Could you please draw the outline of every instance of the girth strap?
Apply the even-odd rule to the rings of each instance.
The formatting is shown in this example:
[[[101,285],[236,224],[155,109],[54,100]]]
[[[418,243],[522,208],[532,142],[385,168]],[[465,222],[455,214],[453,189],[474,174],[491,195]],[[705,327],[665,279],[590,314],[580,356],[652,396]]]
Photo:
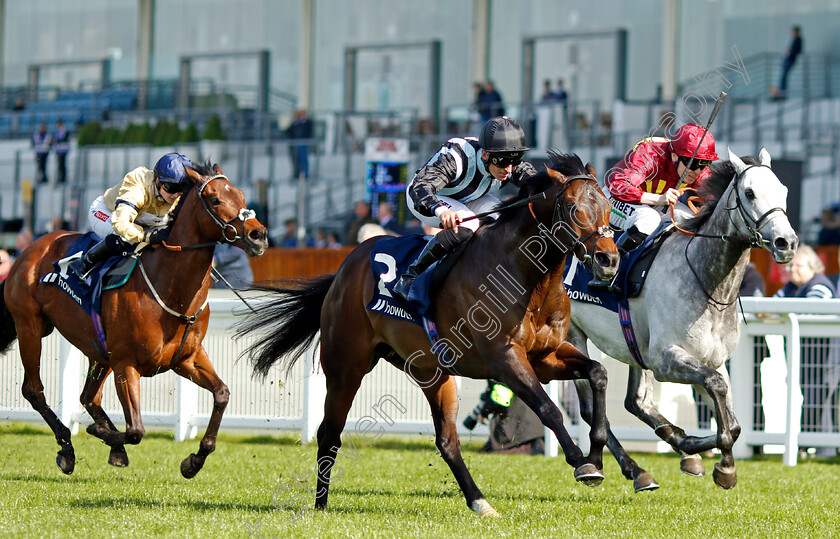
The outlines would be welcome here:
[[[619,301],[618,310],[622,332],[631,355],[640,367],[644,369],[648,369],[641,355],[632,325],[628,300],[625,298]]]

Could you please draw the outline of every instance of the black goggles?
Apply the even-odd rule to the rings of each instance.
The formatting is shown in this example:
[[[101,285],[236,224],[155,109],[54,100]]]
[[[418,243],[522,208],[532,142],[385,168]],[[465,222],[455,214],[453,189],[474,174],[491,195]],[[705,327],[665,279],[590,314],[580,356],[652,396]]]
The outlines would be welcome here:
[[[160,184],[161,189],[166,192],[172,194],[177,194],[183,192],[186,187],[182,184],[174,183],[170,183],[161,179]]]
[[[688,162],[692,161],[690,157],[680,156],[679,159],[689,170],[693,171],[699,169],[704,169],[710,165],[712,161],[708,160],[694,159],[690,167]]]
[[[491,154],[489,160],[490,163],[500,168],[506,168],[509,166],[515,166],[521,163],[523,155],[521,154]]]

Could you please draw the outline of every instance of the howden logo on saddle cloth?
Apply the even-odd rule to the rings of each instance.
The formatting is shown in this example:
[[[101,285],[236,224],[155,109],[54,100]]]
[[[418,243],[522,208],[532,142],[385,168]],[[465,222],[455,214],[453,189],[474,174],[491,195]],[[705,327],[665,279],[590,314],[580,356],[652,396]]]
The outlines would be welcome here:
[[[568,256],[566,265],[564,269],[564,284],[570,299],[577,301],[598,305],[614,312],[619,312],[619,301],[637,297],[641,292],[650,267],[662,243],[674,230],[670,221],[664,221],[656,230],[637,247],[621,257],[619,268],[615,281],[622,291],[618,294],[604,290],[588,288],[588,284],[593,278],[593,273],[572,254]]]
[[[76,275],[66,269],[69,263],[78,258],[91,247],[102,240],[99,236],[92,232],[87,232],[74,243],[70,247],[65,257],[53,263],[54,271],[46,274],[40,279],[41,283],[54,285],[63,291],[81,307],[83,311],[91,316],[99,339],[104,350],[104,333],[101,321],[101,295],[103,291],[120,287],[126,283],[137,263],[135,258],[112,257],[106,260],[93,270],[89,276],[90,284],[80,281]]]
[[[438,357],[444,367],[457,374],[452,366],[453,362],[448,356],[444,347],[436,346],[441,339],[437,331],[434,321],[427,315],[432,305],[432,292],[439,286],[469,242],[465,242],[454,252],[435,262],[415,279],[407,302],[402,301],[398,296],[393,295],[393,289],[399,278],[408,268],[428,242],[428,237],[420,235],[408,235],[394,238],[384,238],[376,242],[370,253],[370,265],[376,286],[373,297],[366,308],[398,319],[412,322],[423,327],[432,346],[432,350]]]

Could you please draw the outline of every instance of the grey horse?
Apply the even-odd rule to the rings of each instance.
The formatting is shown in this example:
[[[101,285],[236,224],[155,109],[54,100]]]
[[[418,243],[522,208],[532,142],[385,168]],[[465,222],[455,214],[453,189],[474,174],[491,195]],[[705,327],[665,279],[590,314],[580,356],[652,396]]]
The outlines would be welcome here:
[[[681,469],[691,475],[704,475],[699,453],[717,447],[722,455],[713,472],[714,482],[722,488],[733,488],[737,481],[732,447],[740,432],[740,426],[734,414],[730,380],[724,364],[738,344],[740,334],[736,301],[752,245],[767,249],[777,263],[788,263],[795,254],[798,238],[786,216],[787,189],[770,169],[771,155],[762,147],[758,159],[750,156],[740,159],[729,150],[729,161],[713,164],[709,178],[695,188],[707,201],[700,213],[682,224],[692,235],[675,232],[665,240],[649,271],[645,287],[639,297],[629,300],[629,309],[644,369],[633,359],[621,331],[618,314],[596,305],[572,300],[569,340],[578,350],[585,350],[587,337],[604,353],[630,366],[625,408],[655,430],[656,434],[682,456]],[[715,410],[717,434],[702,437],[690,436],[659,413],[653,403],[653,378],[659,381],[693,384]],[[655,479],[632,460],[610,430],[607,444],[627,478],[633,480],[635,491],[658,489]],[[582,417],[588,421],[591,399],[588,386],[576,384],[580,399]]]

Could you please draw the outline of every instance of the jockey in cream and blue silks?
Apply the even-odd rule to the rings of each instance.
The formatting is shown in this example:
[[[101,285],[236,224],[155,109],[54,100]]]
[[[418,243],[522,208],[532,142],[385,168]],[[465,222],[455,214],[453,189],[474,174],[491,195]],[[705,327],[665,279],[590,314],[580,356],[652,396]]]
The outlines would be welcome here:
[[[626,252],[637,246],[657,228],[668,205],[676,203],[680,195],[678,189],[708,175],[707,167],[718,158],[715,149],[715,140],[712,134],[695,124],[686,124],[679,129],[673,138],[651,137],[641,141],[614,167],[605,176],[606,192],[613,205],[610,217],[611,225],[626,231],[616,243],[621,253]],[[678,185],[682,177],[683,185]]]
[[[163,156],[152,170],[142,166],[127,173],[119,183],[94,200],[89,209],[88,216],[91,229],[104,240],[93,246],[85,255],[71,263],[68,268],[84,282],[90,271],[98,262],[126,251],[137,243],[160,243],[168,237],[170,213],[176,207],[182,193],[190,183],[184,166],[192,166],[192,162],[186,157],[177,153],[170,153]]]
[[[394,292],[405,299],[415,278],[433,263],[453,251],[473,234],[479,225],[479,220],[475,219],[462,223],[465,218],[491,210],[501,201],[491,193],[509,183],[518,186],[524,178],[537,174],[533,166],[521,160],[528,149],[524,132],[517,122],[507,116],[498,116],[485,123],[478,138],[470,137],[449,139],[428,162],[418,170],[406,189],[408,208],[423,224],[443,229],[427,245],[395,286]]]

